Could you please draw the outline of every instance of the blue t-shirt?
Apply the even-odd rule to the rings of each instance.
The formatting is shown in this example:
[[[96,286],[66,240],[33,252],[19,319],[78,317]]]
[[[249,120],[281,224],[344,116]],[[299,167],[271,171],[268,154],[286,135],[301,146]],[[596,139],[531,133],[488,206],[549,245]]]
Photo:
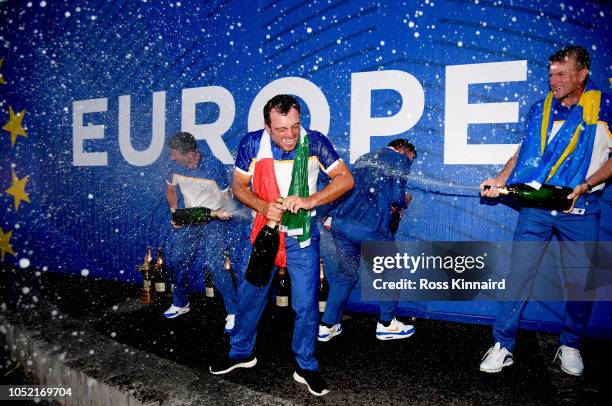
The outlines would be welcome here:
[[[328,173],[340,160],[340,158],[328,138],[316,131],[306,130],[309,138],[310,155],[311,159],[316,158],[324,172]],[[241,141],[238,151],[236,162],[236,169],[245,174],[249,175],[253,175],[254,166],[263,132],[263,129],[246,134]],[[277,146],[272,140],[271,144],[273,157],[274,161],[293,161],[295,157],[295,150],[288,152]]]

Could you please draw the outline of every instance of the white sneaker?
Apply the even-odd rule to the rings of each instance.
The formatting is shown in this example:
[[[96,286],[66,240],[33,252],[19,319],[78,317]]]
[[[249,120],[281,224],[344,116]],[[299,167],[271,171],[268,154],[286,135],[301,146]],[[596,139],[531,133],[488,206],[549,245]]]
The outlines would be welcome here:
[[[178,307],[172,304],[162,315],[166,318],[174,318],[186,313],[190,311],[189,304],[188,302],[184,307]]]
[[[330,328],[324,325],[319,325],[318,340],[318,341],[325,342],[329,341],[334,337],[342,333],[342,328],[340,323],[334,325]]]
[[[485,354],[480,365],[480,371],[491,373],[496,373],[501,371],[503,367],[508,366],[513,364],[513,357],[512,353],[505,348],[501,346],[500,342],[496,342],[494,346],[489,349]]]
[[[575,376],[581,376],[584,369],[584,365],[581,356],[580,351],[576,349],[563,345],[558,348],[558,350],[553,361],[553,362],[559,357],[561,361],[561,370],[566,373]]]
[[[226,318],[225,317],[226,323],[224,328],[224,332],[227,333],[231,332],[233,329],[235,325],[235,314],[228,314]]]
[[[377,323],[376,332],[376,338],[380,340],[387,340],[400,339],[407,338],[414,334],[415,328],[411,325],[407,325],[399,321],[395,318],[393,318],[390,323],[389,326],[385,326],[379,322]]]

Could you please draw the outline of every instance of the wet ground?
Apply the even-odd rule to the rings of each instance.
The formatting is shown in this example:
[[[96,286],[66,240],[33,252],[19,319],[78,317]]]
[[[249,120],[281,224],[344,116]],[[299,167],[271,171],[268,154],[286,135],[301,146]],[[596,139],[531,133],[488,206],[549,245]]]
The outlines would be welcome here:
[[[144,403],[172,404],[168,382],[191,380],[187,386],[195,395],[219,404],[290,404],[371,405],[412,404],[417,405],[462,404],[551,404],[610,404],[612,390],[607,366],[612,364],[612,341],[585,339],[583,352],[586,368],[583,377],[573,377],[563,373],[553,361],[558,344],[555,335],[525,331],[519,333],[514,365],[497,374],[484,374],[478,371],[479,359],[490,345],[490,327],[419,319],[414,322],[417,332],[413,337],[403,340],[380,342],[374,335],[376,319],[372,314],[349,312],[343,323],[343,333],[327,343],[318,343],[317,354],[323,375],[329,383],[331,394],[317,399],[291,379],[294,366],[290,348],[293,317],[290,309],[269,305],[260,324],[256,354],[259,362],[255,368],[238,370],[220,377],[209,375],[208,368],[210,361],[228,350],[227,336],[222,333],[225,314],[218,295],[213,299],[197,295],[192,296],[192,312],[168,321],[161,316],[170,298],[165,297],[156,305],[140,306],[138,286],[50,273],[36,274],[32,271],[16,271],[5,268],[0,275],[3,315],[14,324],[24,324],[29,330],[39,328],[46,341],[59,340],[61,346],[83,348],[83,366],[100,380],[129,387],[134,373],[146,384]],[[96,363],[96,356],[125,361],[125,373],[105,373],[102,360]],[[0,354],[8,359],[1,361],[3,375],[16,366],[5,348]],[[74,356],[70,365],[80,366],[78,356]],[[47,320],[56,322],[52,327],[46,328]],[[24,375],[13,375],[17,380],[29,373],[22,369]],[[50,314],[45,317],[47,306],[53,306]],[[95,340],[104,341],[103,351]],[[117,368],[122,362],[114,361],[112,367]]]

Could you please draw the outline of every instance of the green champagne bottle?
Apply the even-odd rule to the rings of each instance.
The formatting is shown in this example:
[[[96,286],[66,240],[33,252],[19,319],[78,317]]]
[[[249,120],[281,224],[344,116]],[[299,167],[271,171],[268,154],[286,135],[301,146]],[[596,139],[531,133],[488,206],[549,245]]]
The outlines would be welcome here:
[[[249,283],[257,287],[264,287],[269,281],[274,268],[276,256],[279,248],[279,231],[275,222],[269,221],[258,234],[253,244],[246,273],[245,278]]]
[[[167,276],[167,269],[164,261],[162,249],[160,246],[158,250],[156,262],[154,269],[154,281],[155,289],[156,293],[160,294],[164,294],[166,292]]]
[[[192,208],[181,208],[176,210],[172,215],[172,221],[178,226],[184,226],[199,225],[207,223],[213,219],[213,217],[211,214],[211,209],[206,208],[202,207],[194,207]]]
[[[573,188],[557,186],[546,184],[542,184],[540,188],[536,189],[524,183],[517,183],[498,188],[499,193],[515,201],[524,207],[531,207],[550,210],[564,211],[569,209],[572,205],[572,200],[566,198],[573,190]],[[487,185],[485,188],[489,188]]]

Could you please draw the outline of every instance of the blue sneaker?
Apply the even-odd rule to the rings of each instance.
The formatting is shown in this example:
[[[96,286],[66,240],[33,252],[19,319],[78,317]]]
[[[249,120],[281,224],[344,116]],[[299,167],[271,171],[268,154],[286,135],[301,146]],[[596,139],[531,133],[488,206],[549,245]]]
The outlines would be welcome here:
[[[402,339],[407,338],[413,335],[416,329],[411,325],[407,325],[399,321],[395,318],[393,318],[388,326],[384,326],[384,325],[378,321],[376,331],[376,338],[380,340],[387,340]]]
[[[166,318],[174,318],[186,313],[190,311],[189,304],[188,302],[184,307],[178,307],[172,304],[162,315]]]

